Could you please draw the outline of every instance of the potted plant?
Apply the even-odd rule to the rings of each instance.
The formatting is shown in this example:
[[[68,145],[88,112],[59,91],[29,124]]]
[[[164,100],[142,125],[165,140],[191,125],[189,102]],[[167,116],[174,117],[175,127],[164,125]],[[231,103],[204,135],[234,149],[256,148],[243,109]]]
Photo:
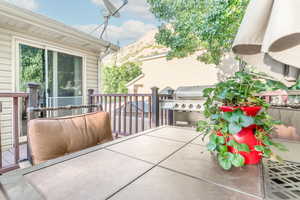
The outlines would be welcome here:
[[[274,124],[280,124],[280,122],[273,120],[271,116],[266,112],[270,105],[265,102],[261,97],[256,95],[260,93],[272,89],[278,89],[286,87],[279,82],[263,79],[257,74],[252,74],[245,72],[237,72],[234,76],[230,77],[226,81],[218,83],[214,88],[208,88],[204,90],[204,96],[206,99],[204,106],[204,114],[207,120],[198,122],[197,130],[203,134],[203,137],[209,137],[209,142],[207,145],[208,150],[216,154],[220,166],[226,170],[236,167],[240,167],[249,164],[258,164],[262,157],[280,160],[282,159],[271,150],[271,146],[277,147],[280,150],[287,150],[283,145],[275,142],[270,137],[272,133]]]

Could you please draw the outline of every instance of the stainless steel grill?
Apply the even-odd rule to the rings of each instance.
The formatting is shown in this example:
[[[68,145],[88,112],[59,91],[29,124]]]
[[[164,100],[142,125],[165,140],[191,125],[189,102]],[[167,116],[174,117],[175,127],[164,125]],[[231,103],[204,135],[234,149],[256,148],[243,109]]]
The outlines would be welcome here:
[[[203,91],[205,88],[214,87],[212,86],[189,86],[187,87],[179,87],[174,93],[174,98],[171,100],[166,100],[162,101],[162,108],[165,109],[174,111],[173,118],[174,125],[195,126],[196,122],[201,119],[203,119],[203,115],[202,113],[203,109],[203,105],[205,101],[205,99],[203,96]]]

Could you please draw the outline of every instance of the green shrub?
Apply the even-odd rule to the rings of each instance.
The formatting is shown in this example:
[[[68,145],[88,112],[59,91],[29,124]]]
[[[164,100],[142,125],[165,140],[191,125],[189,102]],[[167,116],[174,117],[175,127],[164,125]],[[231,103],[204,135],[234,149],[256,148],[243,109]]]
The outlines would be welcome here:
[[[142,74],[142,71],[139,64],[137,63],[132,62],[128,62],[120,66],[115,66],[105,67],[103,71],[103,89],[105,93],[128,93],[128,89],[126,88],[126,84],[137,77]]]

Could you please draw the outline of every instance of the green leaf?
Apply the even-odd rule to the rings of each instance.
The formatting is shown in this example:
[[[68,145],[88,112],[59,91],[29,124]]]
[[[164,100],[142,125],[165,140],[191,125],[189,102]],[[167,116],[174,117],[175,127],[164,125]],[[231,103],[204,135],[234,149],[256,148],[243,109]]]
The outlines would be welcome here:
[[[217,120],[221,117],[220,116],[219,114],[215,114],[211,116],[211,119],[213,120]]]
[[[229,133],[234,134],[235,134],[239,133],[242,129],[243,128],[239,125],[235,123],[230,123],[228,129]]]
[[[229,122],[231,121],[232,113],[230,112],[229,112],[222,113],[222,117],[221,115],[222,119],[223,119]]]
[[[241,118],[241,122],[240,123],[242,127],[247,127],[253,124],[254,124],[254,118],[244,115],[242,115]]]
[[[284,90],[288,90],[288,87],[281,82],[272,80],[267,80],[267,84],[266,82],[267,86],[269,86],[272,90],[276,90],[280,89]]]
[[[217,138],[218,136],[217,135],[213,133],[214,134],[211,134],[209,138],[211,142],[217,143],[215,142],[217,142]]]
[[[208,124],[207,121],[205,121],[201,120],[197,122],[197,126],[206,126]]]
[[[208,123],[205,121],[198,121],[197,124],[197,132],[201,132],[206,130],[208,126]]]
[[[209,151],[213,151],[217,148],[217,144],[214,142],[210,141],[207,145],[207,147]]]
[[[226,126],[222,126],[222,130],[221,128],[222,133],[228,133],[228,127]]]
[[[236,113],[233,113],[231,118],[230,118],[229,122],[233,123],[237,123],[237,125],[240,121],[240,115]]]
[[[241,143],[243,144],[238,144],[236,149],[239,151],[246,152],[250,152],[249,146],[246,144]]]
[[[204,97],[208,97],[214,90],[214,88],[205,88],[203,91],[203,93]]]
[[[227,94],[227,90],[223,90],[219,95],[218,98],[222,99],[223,101],[225,99]]]
[[[227,155],[219,154],[218,155],[218,161],[220,165],[223,169],[227,170],[231,169],[232,165],[231,158],[227,157],[225,156]]]
[[[222,154],[228,151],[228,147],[225,145],[219,145],[218,147],[218,151]]]
[[[263,152],[265,148],[263,147],[265,146],[257,145],[254,147],[256,151],[258,151]]]
[[[272,153],[272,151],[270,149],[266,148],[265,148],[263,152],[263,156],[269,158],[271,157]]]
[[[235,140],[231,139],[233,140],[229,140],[227,143],[227,145],[232,146],[230,147],[236,148],[234,147],[238,145],[238,144]]]
[[[242,155],[238,154],[233,154],[233,157],[232,162],[233,166],[237,167],[241,167],[244,166],[245,160],[245,159]]]
[[[217,143],[218,144],[225,144],[225,137],[223,136],[217,136],[217,141],[216,139]]]
[[[225,158],[230,160],[230,162],[233,158],[233,153],[229,152],[224,153],[223,155]]]
[[[268,136],[266,136],[263,138],[263,143],[266,145],[270,145],[268,146],[273,145],[273,143]]]
[[[241,144],[236,142],[235,140],[229,140],[231,141],[227,142],[227,145],[232,147],[238,151],[249,152],[250,152],[249,146],[246,144],[241,143]]]

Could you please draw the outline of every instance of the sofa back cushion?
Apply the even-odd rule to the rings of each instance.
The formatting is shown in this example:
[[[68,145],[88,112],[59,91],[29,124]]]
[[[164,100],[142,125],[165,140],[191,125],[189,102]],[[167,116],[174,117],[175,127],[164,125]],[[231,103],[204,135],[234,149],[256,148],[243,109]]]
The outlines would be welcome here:
[[[45,161],[52,159],[93,146],[113,140],[111,129],[109,114],[105,112],[97,112],[81,115],[68,117],[47,119],[35,119],[30,121],[28,129],[29,141],[33,162],[35,165]]]

